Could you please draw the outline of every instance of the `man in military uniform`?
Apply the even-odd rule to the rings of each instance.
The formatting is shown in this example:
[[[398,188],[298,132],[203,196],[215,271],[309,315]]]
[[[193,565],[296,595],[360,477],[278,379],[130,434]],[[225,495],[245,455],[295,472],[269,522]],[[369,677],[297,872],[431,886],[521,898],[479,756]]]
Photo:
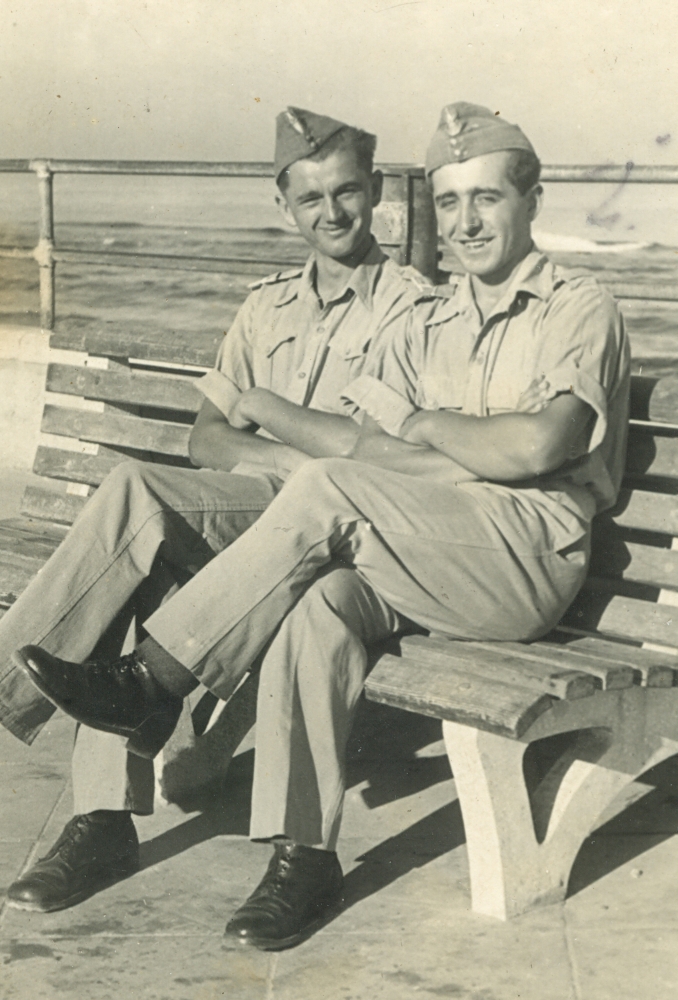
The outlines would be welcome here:
[[[466,273],[447,288],[424,293],[384,349],[344,393],[363,410],[362,426],[350,457],[319,457],[300,466],[258,521],[144,623],[149,636],[130,659],[116,663],[66,663],[37,648],[22,649],[17,658],[39,689],[76,718],[107,731],[137,735],[156,751],[171,732],[185,696],[200,680],[223,698],[262,655],[251,837],[274,842],[274,856],[260,885],[229,922],[226,933],[245,944],[271,950],[296,944],[321,924],[340,900],[342,875],[335,851],[344,799],[344,748],[367,667],[366,644],[411,622],[461,639],[528,640],[544,635],[559,619],[586,577],[592,516],[614,503],[622,474],[628,406],[629,354],[622,322],[613,301],[592,278],[575,276],[553,265],[533,244],[530,227],[542,201],[538,158],[523,131],[484,108],[463,103],[445,107],[425,163],[443,236]],[[525,407],[520,398],[540,381],[549,397],[548,406]],[[238,575],[239,587],[225,590],[220,582]]]
[[[371,234],[372,213],[380,198],[382,177],[373,167],[376,137],[328,117],[292,107],[277,117],[275,162],[279,206],[313,250],[305,267],[270,276],[254,285],[221,346],[215,368],[198,383],[205,398],[191,434],[189,452],[199,471],[131,461],[120,464],[101,486],[55,554],[0,623],[0,647],[4,670],[0,680],[0,718],[13,733],[30,743],[54,709],[17,668],[9,668],[11,651],[29,641],[74,660],[105,651],[117,656],[134,612],[141,622],[173,583],[184,581],[255,522],[280,489],[289,472],[310,456],[348,454],[359,432],[351,414],[357,409],[340,396],[424,285],[422,277],[387,258]],[[10,887],[9,902],[29,909],[51,910],[70,905],[138,866],[138,843],[131,815],[152,813],[154,781],[151,761],[128,751],[122,739],[81,726],[73,757],[75,815],[53,851]]]

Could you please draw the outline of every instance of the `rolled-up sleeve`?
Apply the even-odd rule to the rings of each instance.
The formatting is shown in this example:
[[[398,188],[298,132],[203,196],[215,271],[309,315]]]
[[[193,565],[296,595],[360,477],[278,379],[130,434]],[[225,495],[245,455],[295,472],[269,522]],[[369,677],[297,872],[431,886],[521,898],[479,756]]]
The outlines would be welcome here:
[[[584,279],[579,287],[558,290],[545,314],[542,346],[537,361],[537,371],[546,378],[555,393],[571,392],[589,405],[596,415],[588,445],[589,452],[595,450],[605,438],[608,422],[608,403],[617,390],[621,372],[625,369],[627,346],[623,330],[623,322],[613,299],[594,282]]]
[[[220,346],[214,368],[197,382],[197,388],[219,409],[227,416],[240,395],[246,390],[255,386],[252,352],[250,340],[252,305],[252,294],[240,309],[232,325]]]
[[[387,384],[371,375],[361,375],[349,385],[343,393],[343,397],[353,402],[365,413],[377,421],[386,433],[399,437],[404,421],[416,411],[416,407]]]

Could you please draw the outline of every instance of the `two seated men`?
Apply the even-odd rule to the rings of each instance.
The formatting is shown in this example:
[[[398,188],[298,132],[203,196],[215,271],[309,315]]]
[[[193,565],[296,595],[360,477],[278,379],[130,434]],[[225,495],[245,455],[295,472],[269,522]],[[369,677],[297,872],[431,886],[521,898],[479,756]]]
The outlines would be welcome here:
[[[283,207],[314,251],[304,272],[274,277],[251,294],[223,345],[216,369],[203,380],[206,398],[191,438],[191,456],[204,470],[188,471],[125,463],[103,484],[62,545],[0,625],[3,659],[14,649],[16,666],[0,682],[5,725],[30,741],[55,704],[81,723],[74,758],[75,815],[49,854],[9,887],[12,904],[44,911],[69,906],[136,868],[138,845],[130,813],[151,811],[148,763],[173,732],[186,696],[200,683],[227,700],[248,670],[260,670],[251,838],[273,842],[274,853],[262,882],[226,926],[229,937],[265,949],[286,948],[306,938],[341,902],[342,873],[335,851],[341,821],[346,743],[367,668],[367,646],[414,624],[461,639],[530,640],[547,633],[576,595],[586,574],[592,516],[614,503],[621,478],[628,410],[629,354],[622,322],[611,298],[590,278],[564,272],[534,247],[530,228],[542,202],[538,158],[523,131],[476,104],[447,105],[427,152],[426,165],[441,233],[466,273],[445,287],[433,288],[386,261],[370,235],[372,209],[379,199],[380,177],[373,169],[374,139],[332,120],[293,109],[279,116],[275,167]],[[142,621],[145,637],[128,656],[110,653],[132,612]],[[170,583],[184,585],[165,600]],[[91,776],[109,767],[105,781]]]

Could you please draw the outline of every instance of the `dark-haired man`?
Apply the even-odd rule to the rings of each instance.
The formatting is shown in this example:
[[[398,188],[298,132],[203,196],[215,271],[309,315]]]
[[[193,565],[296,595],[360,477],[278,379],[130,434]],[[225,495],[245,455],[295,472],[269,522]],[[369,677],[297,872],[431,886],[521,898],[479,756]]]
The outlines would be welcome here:
[[[291,107],[278,116],[275,157],[278,203],[288,221],[296,226],[313,252],[304,268],[276,274],[255,284],[222,344],[214,370],[197,383],[206,397],[190,437],[189,452],[200,471],[129,461],[116,468],[92,498],[64,542],[0,623],[0,718],[13,733],[30,743],[54,709],[9,661],[14,648],[30,641],[69,659],[85,659],[96,648],[117,655],[133,612],[141,622],[174,581],[183,582],[251,525],[276,495],[290,471],[310,457],[347,454],[358,436],[355,409],[341,395],[426,284],[416,271],[399,267],[382,252],[371,233],[372,214],[381,197],[382,176],[373,166],[376,137],[328,117]],[[138,843],[131,814],[152,813],[154,784],[152,762],[137,755],[148,752],[140,740],[129,747],[117,737],[80,726],[73,757],[75,816],[51,852],[9,888],[9,903],[29,909],[54,910],[73,904],[138,867]],[[225,592],[234,583],[223,580]]]
[[[447,288],[424,293],[382,353],[345,392],[365,415],[350,457],[321,458],[301,465],[258,521],[145,623],[149,636],[132,660],[116,664],[69,664],[29,647],[18,658],[40,689],[82,722],[123,733],[143,731],[157,749],[170,732],[184,696],[199,680],[223,697],[262,653],[251,836],[274,842],[274,854],[264,879],[226,927],[228,935],[263,949],[287,948],[310,934],[339,902],[342,876],[335,850],[341,817],[346,739],[367,668],[366,643],[402,627],[404,619],[460,639],[528,640],[543,635],[557,621],[585,579],[592,516],[615,502],[623,465],[629,378],[628,345],[615,303],[591,278],[572,275],[551,264],[533,245],[530,226],[542,202],[538,160],[524,132],[480,106],[462,103],[445,107],[425,163],[443,237],[459,258],[466,274]],[[522,413],[521,396],[539,379],[548,384],[549,404]],[[240,586],[224,594],[218,582],[237,573]]]

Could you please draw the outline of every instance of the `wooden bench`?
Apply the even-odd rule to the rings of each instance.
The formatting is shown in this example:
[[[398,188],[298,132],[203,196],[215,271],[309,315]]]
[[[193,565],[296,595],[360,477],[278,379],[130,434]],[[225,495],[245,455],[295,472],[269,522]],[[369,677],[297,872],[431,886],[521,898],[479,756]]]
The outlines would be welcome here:
[[[591,574],[582,592],[553,636],[534,644],[453,642],[437,637],[410,636],[379,659],[366,684],[367,698],[441,719],[464,818],[471,869],[474,910],[504,918],[537,904],[564,898],[573,858],[602,810],[624,784],[658,761],[678,751],[677,622],[678,588],[678,379],[634,378],[627,477],[617,510],[596,524]],[[194,334],[70,316],[58,321],[51,338],[52,360],[47,373],[47,397],[34,469],[43,482],[26,490],[20,518],[0,523],[0,609],[9,607],[58,544],[87,498],[113,467],[126,456],[187,466],[187,440],[201,397],[194,382],[214,361],[222,330]],[[182,721],[169,748],[162,773],[164,793],[170,798],[222,769],[254,718],[256,678],[243,685],[220,716],[206,695]],[[420,260],[435,245],[431,217],[417,172],[390,168],[386,202],[382,210],[380,237],[400,261]],[[229,262],[230,287],[221,321],[227,327],[252,280],[273,270],[270,261]]]
[[[474,911],[505,919],[535,906],[564,899],[573,861],[599,816],[624,786],[643,772],[678,751],[678,378],[633,378],[632,415],[624,485],[616,509],[594,521],[592,561],[586,584],[558,627],[543,640],[531,644],[451,641],[443,637],[410,636],[401,640],[400,648],[381,657],[365,683],[368,699],[440,719],[466,830]]]

